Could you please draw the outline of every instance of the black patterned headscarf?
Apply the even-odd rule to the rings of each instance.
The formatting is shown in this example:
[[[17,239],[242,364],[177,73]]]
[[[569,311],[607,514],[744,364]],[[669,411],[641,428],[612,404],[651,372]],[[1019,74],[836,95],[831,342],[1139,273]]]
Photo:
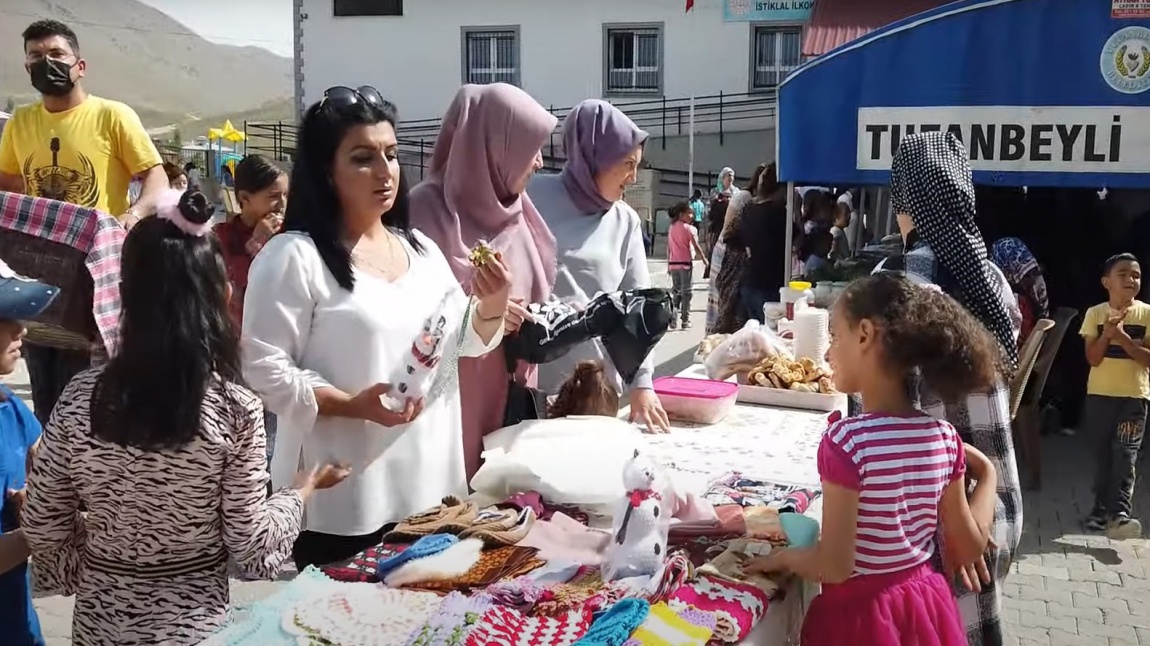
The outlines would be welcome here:
[[[926,132],[904,138],[891,163],[891,200],[895,212],[911,214],[917,232],[930,248],[942,269],[951,277],[960,294],[954,294],[965,306],[994,335],[1009,357],[1012,365],[1017,363],[1018,355],[1011,322],[1006,307],[989,271],[986,248],[975,220],[975,195],[967,150],[952,133]]]

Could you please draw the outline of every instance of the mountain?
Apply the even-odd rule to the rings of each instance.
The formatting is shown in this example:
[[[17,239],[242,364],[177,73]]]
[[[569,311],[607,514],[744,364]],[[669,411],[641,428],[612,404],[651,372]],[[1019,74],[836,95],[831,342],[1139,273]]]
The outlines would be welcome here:
[[[221,126],[229,118],[237,129],[244,130],[246,122],[255,122],[270,123],[295,121],[294,102],[293,98],[285,98],[264,104],[251,110],[235,111],[217,115],[207,115],[200,118],[166,121],[168,128],[150,131],[153,136],[165,141],[175,138],[182,141],[201,135],[206,135],[209,129]],[[267,128],[253,130],[252,137],[263,132],[266,136],[271,135]]]
[[[77,33],[83,57],[89,62],[84,86],[94,94],[124,102],[135,108],[148,127],[251,110],[292,97],[292,60],[256,47],[239,47],[210,43],[164,13],[135,0],[1,0],[0,9],[0,109],[9,98],[20,104],[36,99],[23,66],[21,31],[30,23],[41,18],[54,18],[67,24]]]

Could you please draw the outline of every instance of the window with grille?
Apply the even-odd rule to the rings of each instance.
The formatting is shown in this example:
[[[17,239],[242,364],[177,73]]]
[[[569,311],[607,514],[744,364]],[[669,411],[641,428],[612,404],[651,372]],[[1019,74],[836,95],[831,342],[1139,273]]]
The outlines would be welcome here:
[[[788,27],[758,26],[754,30],[752,53],[751,90],[771,89],[779,85],[789,73],[801,64],[801,26]]]
[[[463,67],[463,83],[486,84],[499,82],[520,85],[518,28],[464,28]]]
[[[333,0],[333,15],[337,17],[372,16],[403,16],[403,0]]]
[[[662,30],[661,26],[628,27],[610,27],[605,30],[605,53],[606,67],[605,92],[623,94],[661,94],[663,85],[663,71]]]

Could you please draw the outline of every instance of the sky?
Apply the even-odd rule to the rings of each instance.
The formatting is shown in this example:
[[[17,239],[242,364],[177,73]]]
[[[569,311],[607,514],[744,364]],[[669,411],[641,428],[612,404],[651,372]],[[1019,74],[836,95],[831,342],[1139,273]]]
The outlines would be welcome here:
[[[289,57],[293,56],[293,0],[140,0],[166,13],[206,39],[216,43],[240,46],[250,45],[264,48],[282,56]]]

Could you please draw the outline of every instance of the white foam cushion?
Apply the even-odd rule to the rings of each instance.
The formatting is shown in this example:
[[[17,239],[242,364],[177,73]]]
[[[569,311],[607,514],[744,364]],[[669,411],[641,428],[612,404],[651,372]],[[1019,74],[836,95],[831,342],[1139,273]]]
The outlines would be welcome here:
[[[499,499],[524,491],[537,491],[549,502],[590,507],[611,506],[625,495],[622,479],[624,466],[637,450],[646,449],[646,441],[637,427],[621,420],[598,416],[574,416],[552,420],[531,420],[495,431],[484,438],[484,463],[470,483],[477,493]]]

